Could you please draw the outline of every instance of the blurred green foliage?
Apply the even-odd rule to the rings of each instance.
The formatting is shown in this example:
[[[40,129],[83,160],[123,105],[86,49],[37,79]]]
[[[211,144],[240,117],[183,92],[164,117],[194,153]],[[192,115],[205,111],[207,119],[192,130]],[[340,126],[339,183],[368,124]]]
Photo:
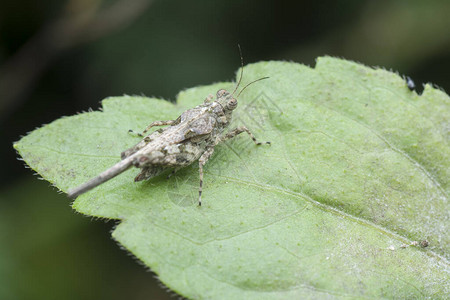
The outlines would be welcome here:
[[[0,192],[0,274],[0,299],[141,299],[148,299],[150,296],[161,299],[169,298],[169,294],[162,290],[152,276],[143,266],[138,264],[122,250],[118,246],[108,233],[115,223],[111,220],[107,223],[100,221],[92,222],[92,218],[88,218],[74,212],[68,204],[67,198],[46,182],[30,176],[32,178],[23,179]]]
[[[412,77],[420,89],[423,82],[433,82],[450,91],[450,41],[449,28],[450,2],[445,0],[421,1],[297,1],[253,0],[187,1],[179,0],[151,2],[147,8],[116,29],[86,41],[70,39],[66,47],[50,48],[45,45],[58,44],[56,39],[39,39],[41,33],[49,28],[64,30],[54,20],[67,19],[76,14],[94,15],[120,1],[89,1],[79,0],[38,2],[29,0],[18,0],[0,4],[0,78],[13,80],[0,88],[0,137],[2,141],[0,151],[2,157],[0,203],[0,243],[7,246],[0,247],[0,299],[89,299],[100,298],[121,299],[126,295],[133,299],[156,297],[147,285],[152,276],[124,254],[110,238],[109,233],[113,223],[93,222],[71,212],[68,199],[37,179],[17,161],[12,145],[20,136],[40,125],[91,107],[96,110],[104,97],[126,94],[142,94],[173,99],[178,91],[188,87],[232,79],[240,63],[236,44],[241,43],[246,63],[262,60],[291,60],[312,65],[316,56],[328,54],[397,70]],[[36,51],[24,58],[19,55],[33,39],[38,41]],[[14,60],[22,62],[21,76],[14,77]],[[93,26],[84,31],[80,39],[100,27]],[[25,74],[36,74],[30,81],[25,80]],[[160,288],[156,293],[168,297],[167,293]],[[143,1],[127,1],[129,7]],[[64,32],[59,36],[72,37]],[[109,294],[100,296],[100,290]]]

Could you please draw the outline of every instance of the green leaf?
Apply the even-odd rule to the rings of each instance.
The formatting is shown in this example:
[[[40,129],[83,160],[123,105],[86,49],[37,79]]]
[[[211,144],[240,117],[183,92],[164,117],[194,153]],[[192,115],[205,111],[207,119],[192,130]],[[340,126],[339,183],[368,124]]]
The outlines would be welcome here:
[[[137,170],[130,170],[78,198],[72,205],[77,211],[88,215],[122,220],[113,233],[113,237],[159,275],[161,281],[177,293],[190,298],[234,299],[383,297],[392,298],[443,298],[450,293],[449,183],[450,173],[449,125],[450,99],[445,93],[427,84],[421,97],[409,90],[403,79],[394,73],[335,58],[321,57],[314,68],[288,62],[263,62],[246,66],[241,86],[264,75],[271,78],[248,87],[240,98],[233,125],[247,125],[259,140],[272,142],[271,146],[255,146],[245,134],[217,147],[214,155],[206,165],[203,206],[196,205],[199,180],[197,163],[185,168],[167,180],[164,175],[142,183],[132,182]],[[81,184],[117,162],[121,151],[140,140],[127,133],[128,129],[141,130],[154,120],[174,119],[183,111],[202,102],[205,97],[221,88],[233,89],[233,83],[220,83],[181,91],[176,105],[158,99],[128,96],[109,98],[103,101],[103,110],[62,118],[33,132],[14,145],[30,167],[63,191]],[[429,242],[427,249],[416,246],[400,247],[423,239]]]

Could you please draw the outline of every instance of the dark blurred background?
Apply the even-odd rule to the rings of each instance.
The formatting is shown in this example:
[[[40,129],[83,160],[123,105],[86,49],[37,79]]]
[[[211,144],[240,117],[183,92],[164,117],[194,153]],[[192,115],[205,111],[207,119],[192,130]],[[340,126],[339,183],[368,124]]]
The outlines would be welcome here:
[[[31,130],[65,115],[72,115],[89,108],[98,109],[103,98],[125,94],[155,96],[173,101],[178,91],[190,87],[234,79],[234,73],[240,65],[237,43],[241,44],[246,64],[262,60],[289,60],[314,66],[316,57],[323,55],[339,56],[373,66],[382,66],[410,76],[416,83],[420,92],[423,83],[432,82],[446,90],[450,91],[450,4],[449,0],[435,1],[406,0],[402,1],[345,1],[205,0],[192,1],[180,0],[163,1],[153,0],[81,0],[55,1],[15,0],[0,4],[0,120],[1,124],[0,221],[0,299],[166,299],[171,296],[158,283],[153,274],[120,248],[109,236],[115,223],[88,218],[72,211],[69,199],[39,179],[17,159],[12,143]]]

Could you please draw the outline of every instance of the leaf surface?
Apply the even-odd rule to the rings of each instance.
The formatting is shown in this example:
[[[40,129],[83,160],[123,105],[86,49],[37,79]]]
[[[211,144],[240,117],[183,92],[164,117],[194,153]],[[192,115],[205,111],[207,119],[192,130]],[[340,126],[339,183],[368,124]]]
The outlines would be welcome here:
[[[403,79],[394,73],[335,58],[321,57],[314,68],[288,62],[263,62],[246,66],[242,85],[266,75],[271,78],[255,84],[242,93],[232,126],[245,125],[253,131],[259,140],[272,142],[271,146],[256,146],[243,134],[218,147],[205,168],[203,207],[196,206],[199,179],[197,163],[179,171],[167,181],[164,175],[142,183],[132,182],[137,170],[130,170],[76,199],[73,206],[77,211],[88,215],[122,220],[113,232],[113,237],[159,275],[160,280],[175,292],[190,298],[240,299],[339,298],[355,297],[422,298],[443,298],[450,293],[449,189],[450,165],[449,129],[450,99],[445,93],[428,85],[420,96],[408,89]],[[200,104],[206,96],[222,88],[233,90],[232,82],[187,89],[179,94],[176,105],[158,99],[128,96],[109,98],[103,101],[103,110],[62,118],[31,133],[14,145],[30,167],[63,191],[79,185],[117,162],[121,151],[140,141],[126,132],[131,128],[139,131],[155,120],[175,119],[186,109]],[[429,242],[429,247],[401,246],[424,240]]]

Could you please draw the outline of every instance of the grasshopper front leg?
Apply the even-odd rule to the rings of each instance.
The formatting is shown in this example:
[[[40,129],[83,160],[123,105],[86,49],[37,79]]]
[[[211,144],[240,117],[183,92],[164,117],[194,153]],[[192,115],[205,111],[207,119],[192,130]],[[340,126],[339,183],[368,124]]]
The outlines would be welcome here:
[[[145,133],[153,127],[156,126],[175,125],[181,122],[179,118],[175,120],[153,121],[150,125],[148,125],[142,133],[138,133],[130,129],[129,132],[135,134],[140,137],[144,137]]]
[[[174,120],[158,121],[156,121],[153,122],[149,125],[148,125],[142,133],[143,136],[148,130],[150,130],[152,127],[157,126],[174,125],[179,123],[181,121],[178,119]]]
[[[248,128],[244,126],[240,126],[227,133],[227,134],[222,137],[221,136],[220,142],[223,142],[236,136],[243,132],[246,132],[250,137],[256,145],[269,144],[271,144],[272,143],[268,141],[266,142],[258,142],[254,136]]]
[[[214,97],[212,94],[210,94],[205,98],[204,103],[205,104],[210,104]]]

